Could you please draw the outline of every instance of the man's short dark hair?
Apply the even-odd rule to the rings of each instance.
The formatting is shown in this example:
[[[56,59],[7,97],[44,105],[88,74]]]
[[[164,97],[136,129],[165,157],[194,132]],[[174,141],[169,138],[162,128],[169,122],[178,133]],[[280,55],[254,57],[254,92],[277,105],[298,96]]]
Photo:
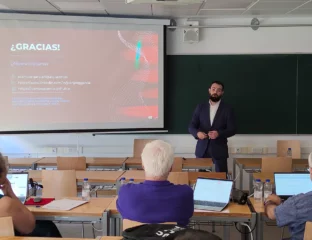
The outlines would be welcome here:
[[[187,229],[186,229],[178,232],[174,239],[175,240],[221,240],[221,238],[209,232],[201,230]]]
[[[213,84],[217,84],[222,86],[222,91],[224,91],[224,84],[220,81],[216,81],[212,82],[209,88],[211,88],[211,87]]]

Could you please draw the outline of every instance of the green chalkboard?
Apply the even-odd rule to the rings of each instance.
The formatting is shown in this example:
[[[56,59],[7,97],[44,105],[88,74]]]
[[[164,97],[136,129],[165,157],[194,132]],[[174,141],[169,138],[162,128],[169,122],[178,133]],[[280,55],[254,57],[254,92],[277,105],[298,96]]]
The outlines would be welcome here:
[[[188,125],[190,121],[194,110],[197,104],[208,100],[208,89],[212,81],[218,80],[223,82],[225,85],[224,101],[233,106],[236,115],[238,130],[238,134],[295,134],[297,126],[296,120],[297,66],[297,55],[172,55],[167,56],[166,73],[166,123],[170,134],[183,134],[188,133]],[[311,123],[308,130],[312,132],[312,125]],[[309,69],[310,76],[312,77],[312,69]],[[309,84],[311,90],[312,88],[312,79]],[[312,117],[312,106],[309,110]]]
[[[312,134],[312,55],[302,55],[298,57],[298,103],[297,107],[298,113],[298,134]]]

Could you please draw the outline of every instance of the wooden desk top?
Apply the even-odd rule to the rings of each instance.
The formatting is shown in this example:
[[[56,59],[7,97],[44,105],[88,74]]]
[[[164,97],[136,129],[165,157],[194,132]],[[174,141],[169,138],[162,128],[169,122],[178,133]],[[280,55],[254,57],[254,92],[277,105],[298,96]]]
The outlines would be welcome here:
[[[191,185],[196,183],[198,177],[206,178],[210,178],[221,179],[226,179],[226,173],[224,172],[220,173],[222,172],[188,172],[189,184]]]
[[[184,168],[189,168],[193,167],[198,168],[212,167],[213,165],[212,159],[210,158],[188,158],[184,160],[183,159],[182,166]]]
[[[87,167],[102,166],[112,166],[116,167],[120,166],[121,167],[124,162],[125,162],[126,158],[87,158],[86,162],[87,166]]]
[[[31,167],[33,163],[35,163],[39,160],[41,159],[39,158],[10,158],[8,159],[9,167]]]
[[[172,172],[169,174],[168,181],[169,181],[175,184],[189,184],[188,177],[188,173],[186,172]],[[118,178],[125,177],[127,182],[129,179],[133,178],[135,182],[143,182],[145,179],[145,172],[142,170],[127,170],[129,171],[125,171],[123,175]]]
[[[256,168],[258,168],[256,167],[261,168],[261,164],[262,158],[235,158],[237,164],[243,165],[244,167],[245,168],[252,167]]]
[[[253,197],[248,199],[250,200],[250,201],[252,205],[257,213],[264,213],[264,206],[263,202],[255,202],[255,201]]]
[[[34,206],[27,206],[28,209],[36,216],[87,216],[100,217],[104,214],[103,213],[108,207],[114,199],[115,198],[91,198],[90,202],[73,209],[69,211],[51,210],[49,209],[38,208]],[[70,198],[73,199],[81,199],[79,198]]]
[[[193,216],[212,216],[225,217],[229,216],[236,217],[251,217],[251,212],[247,204],[245,205],[239,205],[236,203],[230,203],[226,209],[225,209],[221,212],[215,212],[209,211],[195,210]],[[116,201],[118,197],[115,197],[110,204],[107,209],[110,210],[111,214],[117,214],[119,213],[117,209],[116,202]]]
[[[37,164],[37,166],[56,166],[57,164],[57,162],[56,157],[45,157],[36,162]]]
[[[88,178],[88,180],[90,183],[99,182],[103,182],[114,183],[118,180],[121,175],[123,175],[124,171],[76,171],[76,177],[78,182],[82,182],[84,178]]]
[[[83,182],[83,178],[88,178],[89,183],[115,183],[124,172],[125,171],[76,171],[76,178],[78,182]],[[28,170],[29,176],[29,178],[33,178],[33,180],[37,182],[41,182],[42,180],[42,171],[40,170],[30,170],[29,172]],[[53,170],[47,170],[50,171],[55,171]]]
[[[134,166],[139,166],[137,165],[141,166],[142,165],[142,161],[141,158],[136,158],[132,157],[127,159],[126,158],[125,163],[127,167]]]
[[[293,159],[292,164],[293,162],[293,168],[307,168],[309,167],[308,160],[309,159]]]
[[[274,184],[274,173],[253,173],[253,178],[255,179],[259,179],[263,182],[267,181],[266,180],[266,179],[270,179],[270,182]]]
[[[251,218],[251,212],[248,205],[240,205],[236,203],[229,203],[229,204],[222,212],[218,212],[199,210],[194,210],[194,212],[193,216],[207,216],[226,217],[242,217]]]

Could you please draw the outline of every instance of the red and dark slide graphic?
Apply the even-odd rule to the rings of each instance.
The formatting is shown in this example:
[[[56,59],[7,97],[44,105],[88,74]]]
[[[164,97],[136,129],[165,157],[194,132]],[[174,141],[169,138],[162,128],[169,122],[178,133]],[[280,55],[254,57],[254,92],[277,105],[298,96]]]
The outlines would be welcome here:
[[[0,98],[3,115],[0,120],[0,131],[91,129],[159,128],[163,128],[163,80],[160,76],[160,70],[163,66],[159,57],[164,52],[159,41],[163,41],[161,28],[157,30],[123,30],[74,28],[54,28],[34,27],[32,28],[0,28],[1,38],[0,58],[2,83]]]

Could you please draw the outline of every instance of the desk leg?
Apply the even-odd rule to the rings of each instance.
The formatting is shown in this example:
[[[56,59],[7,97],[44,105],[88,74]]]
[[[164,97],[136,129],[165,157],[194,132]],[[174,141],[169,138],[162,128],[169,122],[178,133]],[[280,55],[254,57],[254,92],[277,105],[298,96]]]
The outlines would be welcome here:
[[[237,179],[236,178],[236,160],[237,159],[233,158],[233,170],[232,168],[233,176],[233,180]],[[234,180],[234,184],[233,182],[234,185],[234,188],[236,188],[236,183]]]
[[[253,173],[249,173],[249,195],[253,193]]]
[[[114,218],[110,217],[109,220],[109,236],[116,236],[116,227],[115,222],[116,224],[116,218]]]
[[[242,164],[238,164],[239,168],[239,172],[240,176],[239,175],[240,184],[239,187],[240,185],[239,189],[242,190],[243,190],[243,165]]]
[[[108,228],[109,212],[105,211],[104,212],[102,216],[102,236],[109,236],[108,229]]]
[[[223,225],[223,240],[229,240],[230,238],[230,226],[227,225],[227,223],[224,227]]]
[[[256,240],[263,240],[263,227],[264,221],[262,219],[261,213],[257,213],[257,219],[256,234]]]
[[[122,231],[123,227],[122,226],[122,222],[121,218],[117,218],[116,221],[116,236],[121,236],[122,235]]]

